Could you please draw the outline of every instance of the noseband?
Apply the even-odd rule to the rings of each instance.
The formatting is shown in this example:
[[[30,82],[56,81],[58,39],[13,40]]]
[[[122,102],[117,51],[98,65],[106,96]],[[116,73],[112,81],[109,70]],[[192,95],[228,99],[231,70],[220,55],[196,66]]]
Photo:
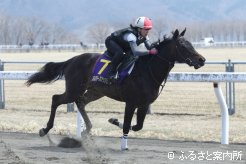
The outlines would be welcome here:
[[[186,64],[187,63],[190,67],[192,65],[192,61],[189,57],[185,58],[180,51],[178,45],[176,44],[175,46],[177,53],[176,57],[177,56],[178,56],[184,60]],[[180,42],[179,44],[181,44]]]
[[[184,60],[186,64],[187,63],[189,65],[193,64],[192,63],[192,61],[189,57],[185,58],[180,51],[179,47],[178,47],[177,43],[175,43],[176,53],[177,51],[176,56],[177,58],[178,56]],[[170,61],[167,59],[159,55],[158,54],[157,52],[156,56],[160,59],[165,62],[168,62],[170,66],[171,65],[174,65],[175,61]]]

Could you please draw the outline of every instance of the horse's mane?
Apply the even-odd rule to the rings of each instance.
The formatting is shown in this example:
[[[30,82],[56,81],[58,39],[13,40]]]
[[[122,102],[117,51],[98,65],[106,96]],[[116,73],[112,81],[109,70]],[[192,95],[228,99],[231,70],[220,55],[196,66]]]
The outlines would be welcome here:
[[[160,47],[164,47],[168,44],[173,40],[173,36],[174,32],[172,32],[172,35],[168,37],[165,35],[163,35],[162,40],[159,39],[155,42],[152,43],[157,43],[155,47],[158,51],[162,48]],[[148,55],[144,56],[141,56],[137,62],[148,62],[152,57],[152,55]]]
[[[152,43],[157,43],[156,47],[154,47],[158,50],[161,49],[159,48],[165,46],[172,41],[173,37],[172,36],[168,37],[165,35],[164,35],[162,40],[160,40],[160,39],[155,42]],[[145,56],[141,56],[138,61],[141,62],[147,62],[153,57],[151,55],[147,55]]]
[[[162,47],[171,42],[173,38],[173,36],[168,37],[165,35],[164,34],[163,39],[161,42],[159,39],[159,43],[156,47],[157,49],[161,49],[159,48]]]

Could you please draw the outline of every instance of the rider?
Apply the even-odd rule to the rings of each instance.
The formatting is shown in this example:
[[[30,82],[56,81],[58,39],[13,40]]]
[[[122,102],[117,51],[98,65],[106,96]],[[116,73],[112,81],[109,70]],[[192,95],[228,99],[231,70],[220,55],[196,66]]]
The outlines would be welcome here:
[[[152,28],[152,23],[150,19],[146,17],[138,17],[135,22],[133,26],[131,23],[130,27],[119,30],[114,32],[109,36],[106,39],[105,44],[110,56],[112,57],[111,66],[109,72],[109,78],[114,79],[112,78],[116,79],[117,68],[123,58],[124,54],[124,53],[133,55],[133,56],[137,58],[140,56],[149,55],[153,55],[157,54],[157,50],[154,48],[155,44],[150,44],[150,43],[148,35],[149,30]],[[144,43],[145,47],[149,50],[147,51],[140,51],[138,46],[142,43]]]

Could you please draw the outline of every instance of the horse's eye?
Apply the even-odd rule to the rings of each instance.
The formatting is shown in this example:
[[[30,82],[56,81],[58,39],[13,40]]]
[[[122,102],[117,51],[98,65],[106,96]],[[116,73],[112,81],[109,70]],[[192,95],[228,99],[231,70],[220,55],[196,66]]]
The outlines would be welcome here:
[[[183,41],[178,42],[181,44],[179,45],[184,45],[185,42]]]

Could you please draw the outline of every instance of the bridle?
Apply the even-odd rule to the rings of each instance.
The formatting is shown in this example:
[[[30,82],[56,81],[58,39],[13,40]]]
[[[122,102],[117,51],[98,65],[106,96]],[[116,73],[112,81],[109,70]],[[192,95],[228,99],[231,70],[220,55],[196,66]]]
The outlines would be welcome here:
[[[176,55],[177,53],[176,57],[178,57],[178,56],[184,60],[188,65],[192,65],[192,61],[189,57],[185,58],[180,51],[180,49],[177,44],[178,43],[175,43],[176,53],[177,51]],[[175,62],[173,60],[172,62],[165,58],[159,55],[158,54],[157,52],[156,56],[163,61],[170,62],[168,63],[174,65]]]
[[[189,57],[185,58],[180,51],[180,50],[177,44],[175,46],[177,53],[176,57],[177,56],[179,56],[181,58],[190,66],[192,65],[192,61]],[[181,44],[180,42],[179,44]],[[178,40],[177,39],[177,41],[178,41]]]

